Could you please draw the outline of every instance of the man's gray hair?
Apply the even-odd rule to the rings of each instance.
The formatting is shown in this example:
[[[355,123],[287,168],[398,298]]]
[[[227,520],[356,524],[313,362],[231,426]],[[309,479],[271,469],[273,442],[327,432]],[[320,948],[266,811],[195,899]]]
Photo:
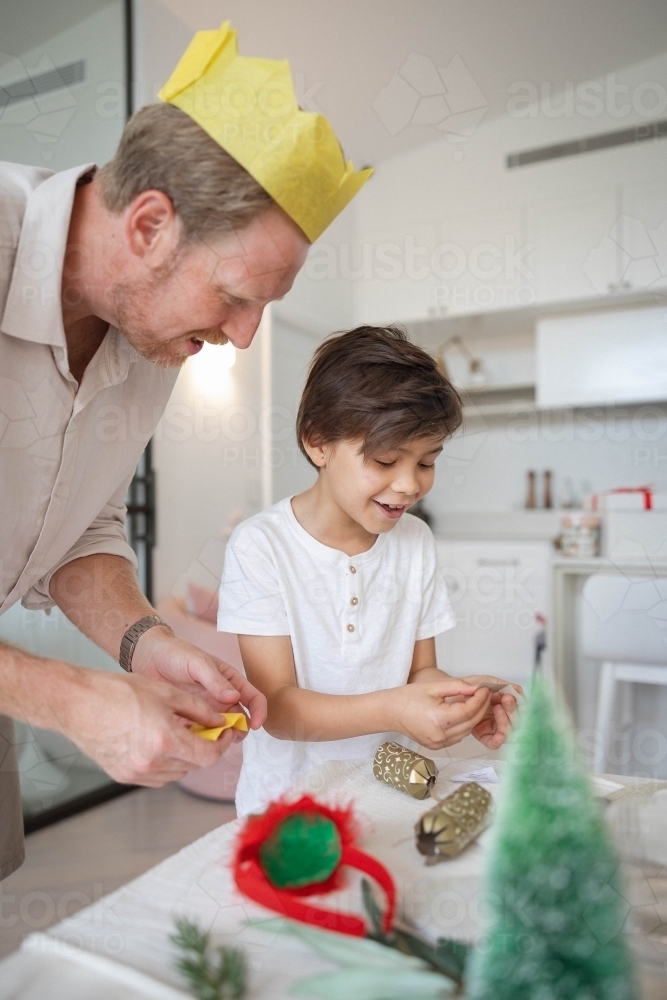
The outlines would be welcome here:
[[[141,193],[148,190],[159,190],[169,197],[183,226],[183,240],[189,244],[197,239],[222,235],[232,228],[241,228],[276,202],[249,173],[184,112],[169,103],[147,105],[134,114],[126,125],[114,158],[98,172],[103,205],[111,212],[120,213]]]

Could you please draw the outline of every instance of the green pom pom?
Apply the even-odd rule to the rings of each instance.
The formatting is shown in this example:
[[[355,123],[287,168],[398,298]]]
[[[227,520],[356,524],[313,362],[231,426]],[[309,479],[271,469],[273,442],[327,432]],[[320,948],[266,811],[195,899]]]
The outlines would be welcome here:
[[[325,882],[333,873],[340,863],[342,855],[342,845],[337,827],[331,819],[316,813],[294,813],[283,820],[260,847],[259,853],[262,867],[269,880],[277,887],[283,889],[300,888]]]

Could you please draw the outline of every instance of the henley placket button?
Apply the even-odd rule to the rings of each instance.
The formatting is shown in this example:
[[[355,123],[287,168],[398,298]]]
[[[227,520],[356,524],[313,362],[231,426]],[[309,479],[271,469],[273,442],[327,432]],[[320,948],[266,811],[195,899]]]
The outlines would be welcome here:
[[[355,630],[355,626],[351,623],[347,625],[347,630],[349,633],[353,633]]]
[[[350,601],[351,605],[355,606],[358,605],[359,601],[358,597],[354,596],[356,597],[352,597]]]
[[[357,571],[355,566],[351,565],[349,568],[349,569],[352,574],[356,574]]]

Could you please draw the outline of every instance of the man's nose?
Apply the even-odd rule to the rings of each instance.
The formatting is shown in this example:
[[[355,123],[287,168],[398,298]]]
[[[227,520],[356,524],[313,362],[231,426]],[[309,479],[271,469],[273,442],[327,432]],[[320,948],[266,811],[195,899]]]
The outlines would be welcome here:
[[[222,330],[235,347],[242,349],[249,347],[260,324],[263,312],[263,306],[247,307],[237,310],[233,310],[221,325]]]

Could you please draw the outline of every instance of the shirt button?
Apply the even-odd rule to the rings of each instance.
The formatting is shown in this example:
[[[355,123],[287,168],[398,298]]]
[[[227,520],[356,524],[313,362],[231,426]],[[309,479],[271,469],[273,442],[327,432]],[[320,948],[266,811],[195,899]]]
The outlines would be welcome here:
[[[358,597],[352,597],[350,601],[350,603],[354,606],[358,605],[359,601]]]
[[[349,569],[352,574],[356,574],[357,571],[355,566],[351,565],[349,568]]]
[[[348,624],[347,626],[347,630],[349,633],[353,633],[355,630],[355,626],[352,624]]]

